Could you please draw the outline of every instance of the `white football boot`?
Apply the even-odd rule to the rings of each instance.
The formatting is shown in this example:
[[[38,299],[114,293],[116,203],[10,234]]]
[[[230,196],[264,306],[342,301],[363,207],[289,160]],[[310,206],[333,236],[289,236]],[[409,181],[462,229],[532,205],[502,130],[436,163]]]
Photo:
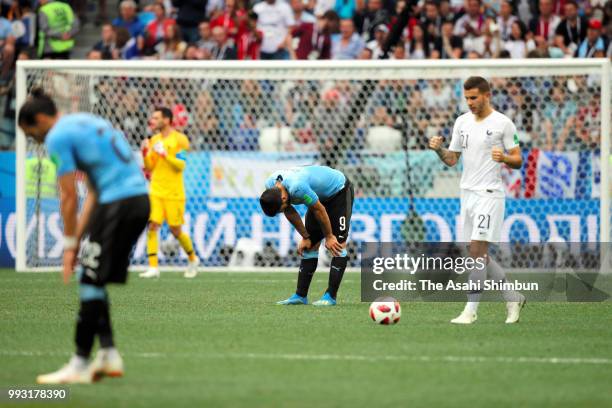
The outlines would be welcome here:
[[[95,358],[90,365],[90,370],[95,380],[97,380],[104,376],[113,377],[122,377],[124,374],[124,367],[122,358],[115,348],[101,348],[98,352]]]
[[[526,300],[524,295],[520,294],[520,298],[519,301],[513,302],[506,302],[507,313],[507,317],[505,321],[506,324],[510,324],[519,323],[520,313],[522,309],[526,304]]]
[[[141,273],[140,272],[139,277],[144,278],[159,278],[160,276],[160,272],[158,268],[153,267],[149,267],[146,272]]]
[[[71,359],[68,363],[58,370],[51,373],[39,375],[35,381],[39,384],[91,384],[93,381],[93,374],[90,370],[88,365],[84,359],[75,355]]]
[[[471,324],[477,321],[477,315],[476,313],[465,310],[463,310],[461,314],[457,317],[451,320],[450,322],[454,324]]]
[[[184,274],[185,279],[186,278],[195,278],[197,275],[198,271],[198,267],[200,263],[199,257],[198,259],[197,256],[194,260],[189,262],[187,269]]]

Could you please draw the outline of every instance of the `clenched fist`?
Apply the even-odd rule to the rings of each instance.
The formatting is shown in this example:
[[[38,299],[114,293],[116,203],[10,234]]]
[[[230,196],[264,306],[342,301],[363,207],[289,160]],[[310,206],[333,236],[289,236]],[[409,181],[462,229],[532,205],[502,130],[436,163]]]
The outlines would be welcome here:
[[[429,148],[435,151],[437,151],[441,149],[444,139],[443,137],[439,136],[433,136],[429,141]]]
[[[496,162],[503,162],[504,156],[504,152],[502,148],[498,147],[493,147],[492,150],[492,160]]]

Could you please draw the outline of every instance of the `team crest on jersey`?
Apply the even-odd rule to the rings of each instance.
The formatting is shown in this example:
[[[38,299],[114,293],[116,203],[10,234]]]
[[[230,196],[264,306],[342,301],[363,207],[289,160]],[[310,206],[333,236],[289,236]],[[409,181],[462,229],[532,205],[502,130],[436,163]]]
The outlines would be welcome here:
[[[503,146],[502,139],[502,133],[498,131],[490,130],[492,129],[487,129],[486,132],[486,142],[487,146],[492,147],[499,147]]]

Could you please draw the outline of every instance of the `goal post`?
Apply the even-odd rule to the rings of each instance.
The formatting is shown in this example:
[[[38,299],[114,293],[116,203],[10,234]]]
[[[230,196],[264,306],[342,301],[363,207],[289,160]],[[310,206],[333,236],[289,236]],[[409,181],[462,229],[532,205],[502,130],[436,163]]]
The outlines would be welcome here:
[[[525,165],[521,171],[502,171],[508,199],[502,241],[543,242],[556,238],[571,242],[611,242],[610,214],[610,62],[606,59],[381,61],[237,61],[17,61],[17,109],[22,105],[31,87],[40,86],[53,96],[62,112],[88,111],[104,117],[126,134],[137,158],[141,140],[152,135],[147,122],[154,106],[164,105],[173,109],[176,127],[188,135],[192,146],[185,173],[187,197],[186,230],[193,236],[194,246],[205,267],[224,270],[255,270],[297,265],[294,248],[297,237],[287,221],[279,217],[267,219],[259,210],[257,198],[267,174],[278,168],[317,163],[337,167],[348,175],[357,187],[351,238],[352,243],[403,240],[407,233],[428,241],[456,241],[462,239],[458,197],[460,168],[446,168],[426,146],[429,137],[443,134],[448,145],[453,120],[466,109],[461,84],[468,76],[479,75],[490,80],[493,87],[492,102],[495,108],[510,117],[518,128]],[[58,199],[50,185],[53,173],[45,159],[44,148],[36,146],[17,129],[15,244],[16,270],[21,271],[59,270],[61,262],[61,224]],[[162,229],[160,265],[174,270],[186,266],[186,259],[172,244],[167,229]],[[145,267],[144,239],[139,240],[131,266]],[[404,228],[413,209],[424,230],[419,234],[411,224]]]

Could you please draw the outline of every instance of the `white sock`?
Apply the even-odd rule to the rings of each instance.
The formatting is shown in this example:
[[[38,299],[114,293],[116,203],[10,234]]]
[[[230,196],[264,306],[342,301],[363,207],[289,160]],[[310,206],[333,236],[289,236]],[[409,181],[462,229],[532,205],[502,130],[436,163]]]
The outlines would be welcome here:
[[[105,354],[107,358],[113,358],[117,356],[118,356],[118,350],[114,347],[109,347],[105,348],[102,348],[99,350]]]
[[[479,302],[478,300],[475,301],[471,300],[467,302],[465,306],[464,311],[475,314],[477,313]],[[476,294],[470,294],[469,293],[468,298],[469,300],[470,296],[474,295]],[[480,298],[480,293],[478,293],[478,299]]]
[[[493,280],[498,281],[506,282],[506,277],[504,272],[500,265],[495,261],[491,257],[488,264],[487,268],[489,275]],[[502,290],[502,296],[506,302],[516,302],[520,300],[520,295],[517,291],[509,290]]]
[[[76,369],[81,370],[87,368],[88,364],[88,359],[81,356],[74,354],[70,360],[69,364],[75,367]]]

